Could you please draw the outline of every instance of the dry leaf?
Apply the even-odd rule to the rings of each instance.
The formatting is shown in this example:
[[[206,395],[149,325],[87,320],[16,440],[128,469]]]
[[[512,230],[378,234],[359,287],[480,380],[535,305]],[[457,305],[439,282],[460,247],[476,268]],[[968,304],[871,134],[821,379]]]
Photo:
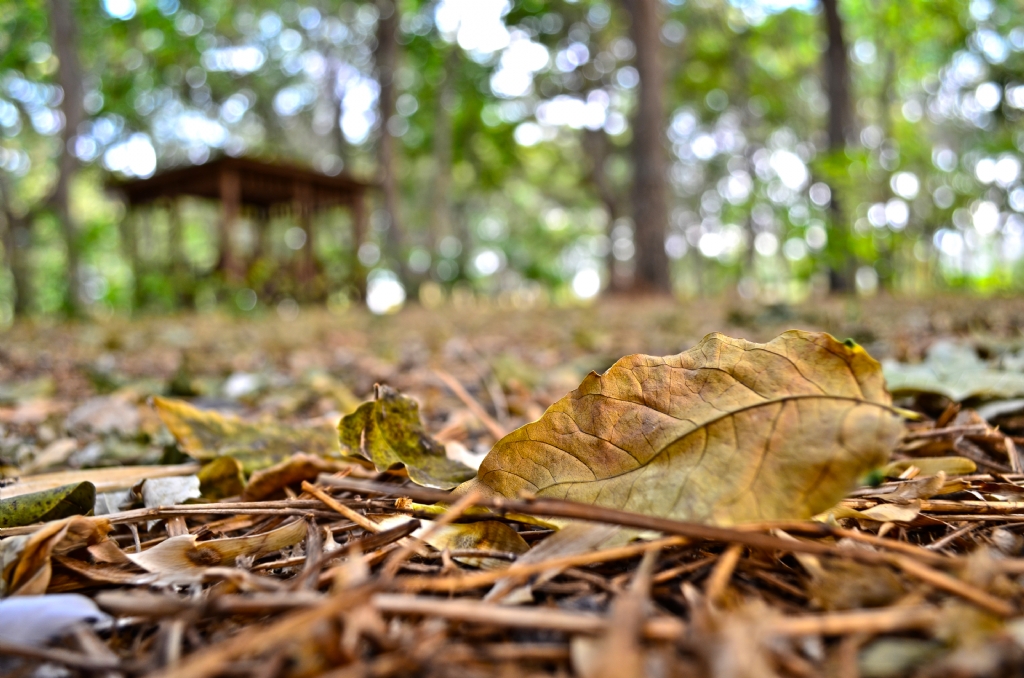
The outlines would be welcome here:
[[[899,522],[908,523],[914,520],[920,514],[921,508],[920,503],[893,504],[886,503],[882,503],[859,512],[859,516],[880,522]]]
[[[165,478],[148,479],[143,483],[141,491],[144,505],[148,508],[171,506],[183,504],[189,499],[196,499],[201,496],[200,487],[200,479],[195,475]]]
[[[247,422],[233,416],[198,409],[182,401],[153,397],[153,406],[184,452],[195,459],[206,461],[222,456],[232,456],[242,462],[246,474],[279,462],[298,451],[330,458],[340,456],[336,433],[326,426],[318,428]]]
[[[0,541],[0,563],[2,567],[0,574],[0,595],[38,595],[46,592],[52,574],[51,555],[66,553],[86,545],[93,545],[104,541],[112,528],[108,519],[72,516],[66,519],[48,522],[30,535],[10,538]]]
[[[458,489],[461,494],[476,486],[491,495],[515,497],[524,491],[542,497],[554,497],[679,519],[726,524],[761,520],[806,518],[826,510],[840,500],[864,473],[884,464],[904,428],[885,389],[879,364],[857,345],[841,343],[827,334],[790,331],[763,345],[712,333],[692,350],[664,358],[636,355],[621,359],[602,376],[592,373],[580,387],[550,407],[542,418],[501,439],[482,464],[477,478]]]
[[[917,467],[920,471],[920,475],[929,476],[943,472],[948,476],[967,475],[975,472],[977,467],[975,462],[967,458],[955,456],[945,457],[928,457],[899,460],[886,465],[882,472],[885,477],[895,478],[899,476],[912,466]]]
[[[258,501],[269,497],[288,485],[297,484],[304,480],[314,481],[320,473],[333,473],[351,468],[353,464],[332,460],[326,460],[316,456],[299,453],[270,467],[253,473],[242,494],[242,501]]]
[[[447,457],[444,447],[425,432],[420,420],[418,403],[387,386],[376,385],[375,400],[364,403],[353,413],[342,418],[339,425],[340,443],[354,455],[360,455],[372,461],[380,473],[399,464],[405,465],[410,478],[418,484],[443,489],[450,489],[473,477],[475,470]]]
[[[421,527],[412,533],[411,537],[422,538],[426,535],[424,541],[438,551],[473,550],[483,550],[498,551],[519,555],[527,552],[530,548],[526,541],[514,530],[506,524],[498,521],[483,521],[468,523],[459,523],[436,528],[432,521],[420,519]],[[510,565],[509,561],[497,558],[468,556],[470,557],[453,557],[455,561],[483,569],[503,569]],[[407,515],[391,515],[377,521],[382,529],[391,529],[413,519]]]
[[[979,357],[975,347],[947,340],[936,341],[929,349],[926,359],[918,364],[907,364],[889,360],[884,362],[885,377],[891,391],[896,394],[931,393],[943,395],[956,403],[973,398],[998,399],[1015,398],[1024,395],[1024,373],[994,369]]]
[[[199,578],[206,568],[233,564],[238,557],[243,556],[256,559],[300,542],[305,538],[307,531],[306,522],[299,520],[263,534],[198,542],[196,535],[189,534],[172,537],[141,553],[125,555],[133,562],[148,571],[164,575],[164,581],[190,581]]]
[[[240,495],[245,487],[245,479],[241,463],[233,457],[226,456],[218,458],[203,466],[197,475],[200,482],[200,491],[203,498],[208,501],[216,501]]]

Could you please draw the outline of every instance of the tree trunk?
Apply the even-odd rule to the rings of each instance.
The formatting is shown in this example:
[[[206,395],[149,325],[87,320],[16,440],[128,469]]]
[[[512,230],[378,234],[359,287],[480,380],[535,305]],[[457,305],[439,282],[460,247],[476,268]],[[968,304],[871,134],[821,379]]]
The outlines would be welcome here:
[[[666,123],[664,104],[664,65],[661,51],[659,6],[661,0],[623,0],[631,18],[630,36],[636,48],[635,65],[640,77],[637,109],[632,122],[632,147],[634,170],[632,193],[636,263],[633,289],[640,292],[671,293],[672,287],[668,257],[665,249],[665,241],[669,217],[667,199],[667,164],[663,140]]]
[[[62,145],[59,156],[57,182],[52,195],[52,203],[61,224],[66,250],[66,292],[65,305],[69,314],[80,315],[83,310],[79,274],[79,248],[77,228],[70,210],[70,185],[77,167],[77,161],[69,148],[84,117],[82,77],[82,71],[77,50],[77,29],[71,0],[50,0],[50,20],[54,50],[59,62],[57,78],[63,92],[61,107],[65,121],[61,136]]]
[[[378,147],[378,160],[381,186],[384,200],[384,209],[388,219],[386,238],[387,251],[397,267],[400,278],[406,280],[404,260],[402,254],[403,237],[399,212],[400,198],[396,175],[395,139],[390,133],[388,123],[395,113],[396,91],[394,79],[398,63],[398,33],[400,22],[399,8],[395,0],[376,0],[380,14],[377,30],[377,46],[375,52],[375,66],[380,89],[378,103],[378,112],[381,126]]]
[[[836,155],[845,153],[848,138],[854,132],[854,114],[851,96],[851,84],[848,60],[848,52],[844,36],[842,19],[838,10],[838,0],[821,0],[823,10],[822,14],[829,45],[824,53],[823,69],[829,105],[827,129],[830,154]],[[857,263],[852,251],[851,225],[846,223],[842,207],[842,196],[838,195],[837,186],[832,185],[832,197],[829,208],[832,225],[832,235],[842,255],[841,269],[831,271],[830,278],[834,291],[852,290],[854,286]]]
[[[434,125],[434,140],[433,144],[435,171],[432,184],[430,220],[427,237],[429,248],[433,254],[439,241],[451,228],[450,192],[453,155],[452,151],[453,135],[453,123],[451,111],[455,96],[455,76],[460,62],[460,52],[458,46],[451,46],[445,58],[443,80],[438,91],[437,96]]]
[[[31,274],[28,258],[32,240],[31,217],[17,216],[11,206],[11,192],[5,176],[0,171],[0,204],[5,228],[0,233],[13,287],[13,312],[17,318],[28,314],[31,304]]]

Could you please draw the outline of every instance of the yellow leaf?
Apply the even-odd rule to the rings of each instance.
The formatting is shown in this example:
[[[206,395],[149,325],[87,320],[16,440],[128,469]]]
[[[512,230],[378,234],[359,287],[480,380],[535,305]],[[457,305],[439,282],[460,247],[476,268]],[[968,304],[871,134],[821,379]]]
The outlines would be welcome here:
[[[967,475],[975,472],[977,467],[974,461],[963,457],[952,456],[948,457],[926,457],[894,461],[887,465],[882,472],[885,477],[898,477],[912,466],[918,467],[921,475],[935,475],[941,471],[948,476]]]
[[[550,407],[540,419],[517,430],[499,441],[482,463],[477,478],[459,487],[460,495],[474,486],[493,496],[517,497],[522,492],[686,520],[728,525],[750,521],[808,518],[836,504],[864,473],[885,463],[904,427],[891,405],[879,365],[859,346],[841,343],[827,334],[790,331],[763,345],[713,334],[685,353],[666,357],[635,355],[621,359],[602,376],[591,373],[578,388]]]
[[[318,428],[246,422],[236,417],[198,409],[184,401],[153,397],[153,406],[184,452],[195,459],[206,461],[222,456],[233,456],[241,462],[246,473],[278,463],[294,453],[301,452],[329,458],[341,458],[336,431],[327,426]]]
[[[240,495],[245,487],[245,480],[242,465],[237,459],[229,456],[220,457],[205,465],[198,473],[201,495],[206,501],[216,501],[231,497]]]
[[[526,541],[514,530],[506,524],[498,521],[484,521],[452,524],[436,528],[431,521],[421,519],[422,526],[411,535],[418,538],[425,537],[425,542],[439,551],[464,551],[468,550],[497,551],[519,555],[527,552],[530,548]],[[458,562],[488,570],[507,568],[511,562],[498,558],[472,555],[453,557]],[[389,529],[409,521],[410,517],[403,515],[386,516],[378,522],[382,529]]]

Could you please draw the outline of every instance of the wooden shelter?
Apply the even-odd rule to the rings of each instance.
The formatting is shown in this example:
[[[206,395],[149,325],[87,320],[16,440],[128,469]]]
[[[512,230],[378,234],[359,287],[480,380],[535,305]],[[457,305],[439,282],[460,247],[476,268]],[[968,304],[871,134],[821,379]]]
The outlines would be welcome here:
[[[371,185],[346,175],[329,176],[295,165],[244,158],[222,157],[201,165],[178,168],[156,174],[150,178],[109,182],[108,187],[123,196],[130,210],[146,204],[173,204],[178,198],[187,196],[219,200],[221,213],[218,226],[219,256],[217,267],[228,281],[240,281],[245,273],[245,262],[236,250],[233,237],[244,207],[258,216],[258,228],[265,229],[272,208],[280,212],[290,212],[306,237],[301,247],[302,255],[296,274],[301,284],[311,282],[319,269],[314,253],[315,236],[312,217],[319,211],[338,206],[349,210],[352,224],[353,260],[366,232],[366,194]],[[136,241],[133,224],[129,224],[125,239],[132,244]]]

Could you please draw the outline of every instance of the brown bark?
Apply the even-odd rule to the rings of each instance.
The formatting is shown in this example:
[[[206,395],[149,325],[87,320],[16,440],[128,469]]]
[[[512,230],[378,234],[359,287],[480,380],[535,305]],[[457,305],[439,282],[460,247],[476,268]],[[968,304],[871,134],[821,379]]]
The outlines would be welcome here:
[[[460,60],[460,53],[457,47],[451,46],[445,58],[443,79],[437,95],[434,125],[434,151],[435,171],[432,184],[431,207],[428,234],[429,249],[433,252],[442,236],[451,229],[450,191],[453,156],[452,150],[453,134],[453,123],[451,111],[455,95],[455,76]]]
[[[378,145],[378,159],[381,187],[384,200],[384,210],[388,218],[386,241],[388,253],[394,260],[399,270],[399,276],[405,280],[405,268],[402,253],[403,237],[400,216],[400,197],[397,183],[395,141],[389,130],[389,122],[395,113],[395,105],[397,94],[394,79],[398,64],[399,49],[398,36],[400,17],[398,6],[394,0],[376,0],[380,14],[377,30],[377,46],[375,52],[376,73],[380,88],[378,103],[378,111],[381,127]]]
[[[63,92],[61,107],[65,122],[61,137],[62,145],[58,162],[58,175],[52,198],[52,204],[62,227],[66,250],[66,310],[73,315],[81,314],[83,307],[80,291],[79,268],[79,248],[77,227],[70,209],[70,185],[77,167],[77,161],[69,148],[84,117],[82,77],[82,71],[77,50],[77,32],[71,0],[50,0],[50,21],[54,50],[59,62],[57,78]]]
[[[854,114],[851,97],[851,86],[847,47],[844,35],[843,23],[838,8],[838,0],[821,0],[823,10],[822,15],[828,43],[824,56],[823,70],[829,105],[827,128],[830,154],[844,154],[847,142],[854,129]],[[831,272],[832,289],[838,291],[853,290],[857,263],[852,252],[850,226],[846,222],[837,188],[834,184],[829,208],[832,225],[832,235],[842,253],[843,259],[840,270]]]
[[[28,258],[32,238],[31,219],[15,214],[11,204],[10,188],[2,172],[0,172],[0,206],[2,206],[3,227],[0,231],[7,265],[11,275],[13,290],[13,312],[16,317],[27,315],[31,305],[31,274]]]
[[[622,0],[631,17],[630,36],[636,48],[635,66],[640,76],[637,108],[632,121],[632,149],[634,169],[632,193],[636,262],[633,289],[639,292],[670,293],[672,289],[669,261],[664,245],[669,218],[667,199],[667,162],[663,140],[666,123],[664,99],[665,70],[660,38],[661,21],[659,14],[660,0]]]

